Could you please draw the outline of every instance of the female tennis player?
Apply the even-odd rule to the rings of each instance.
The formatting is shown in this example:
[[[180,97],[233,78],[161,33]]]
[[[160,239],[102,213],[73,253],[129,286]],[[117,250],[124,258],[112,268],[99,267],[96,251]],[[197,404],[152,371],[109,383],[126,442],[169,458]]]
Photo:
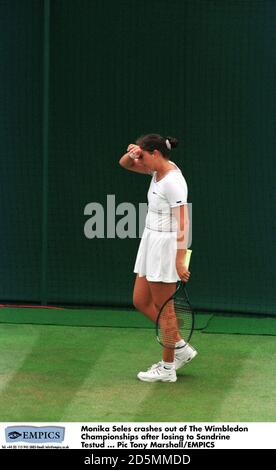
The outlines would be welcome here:
[[[178,145],[177,139],[170,137],[165,138],[157,134],[150,134],[138,138],[135,144],[130,144],[127,149],[127,153],[120,158],[119,165],[128,170],[152,176],[148,192],[148,210],[144,230],[137,255],[134,271],[137,275],[134,287],[133,298],[134,306],[145,315],[155,322],[159,311],[164,303],[175,291],[177,281],[188,282],[190,275],[189,270],[185,267],[183,262],[187,245],[188,208],[187,203],[187,185],[180,169],[170,159],[170,151]],[[163,348],[163,359],[150,367],[147,371],[138,373],[138,378],[143,381],[152,382],[160,381],[165,382],[173,382],[177,380],[176,370],[191,361],[198,353],[188,344],[183,348],[176,350]],[[176,345],[180,346],[186,344],[180,336]]]

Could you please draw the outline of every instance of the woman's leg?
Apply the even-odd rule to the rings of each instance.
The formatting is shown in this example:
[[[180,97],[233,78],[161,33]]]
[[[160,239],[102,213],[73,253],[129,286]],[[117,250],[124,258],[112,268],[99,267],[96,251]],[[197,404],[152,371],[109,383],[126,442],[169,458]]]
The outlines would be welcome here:
[[[176,287],[176,283],[153,282],[149,282],[151,294],[157,313],[157,315],[162,306],[175,291]],[[170,363],[174,361],[174,349],[167,348],[163,347],[163,360]],[[181,338],[176,330],[176,336],[175,340],[177,341]],[[168,311],[168,316],[170,313]],[[177,327],[177,323],[175,326]]]
[[[153,301],[150,287],[146,277],[141,277],[137,274],[134,287],[133,296],[133,303],[135,308],[147,316],[151,320],[155,323],[158,313],[156,307]]]

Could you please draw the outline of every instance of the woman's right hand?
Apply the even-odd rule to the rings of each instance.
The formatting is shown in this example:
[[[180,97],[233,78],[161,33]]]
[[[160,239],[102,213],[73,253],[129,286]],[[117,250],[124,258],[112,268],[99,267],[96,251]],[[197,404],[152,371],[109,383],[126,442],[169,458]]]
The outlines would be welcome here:
[[[139,158],[140,154],[141,156],[141,151],[142,151],[140,147],[138,145],[134,144],[130,144],[127,149],[127,153],[128,152],[132,153],[135,157],[135,158]]]

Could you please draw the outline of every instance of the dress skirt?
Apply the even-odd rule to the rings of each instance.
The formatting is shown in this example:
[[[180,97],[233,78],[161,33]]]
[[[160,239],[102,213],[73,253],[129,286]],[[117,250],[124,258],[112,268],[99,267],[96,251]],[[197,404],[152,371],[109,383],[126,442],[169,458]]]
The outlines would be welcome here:
[[[135,263],[134,272],[138,273],[139,277],[145,276],[148,281],[155,282],[159,282],[172,283],[180,280],[176,270],[177,232],[164,232],[156,231],[146,228],[145,228],[141,239]]]

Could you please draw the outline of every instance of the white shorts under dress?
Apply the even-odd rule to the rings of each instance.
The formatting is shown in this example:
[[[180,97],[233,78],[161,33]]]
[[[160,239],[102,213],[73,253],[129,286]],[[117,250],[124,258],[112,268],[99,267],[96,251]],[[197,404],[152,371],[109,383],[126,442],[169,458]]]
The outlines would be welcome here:
[[[158,183],[154,171],[148,193],[148,211],[145,224],[145,228],[141,240],[136,259],[134,270],[141,277],[145,276],[148,281],[169,283],[176,282],[180,279],[177,273],[175,264],[177,247],[177,221],[172,212],[172,208],[187,204],[187,184],[179,168],[174,164],[176,169],[168,172]]]

